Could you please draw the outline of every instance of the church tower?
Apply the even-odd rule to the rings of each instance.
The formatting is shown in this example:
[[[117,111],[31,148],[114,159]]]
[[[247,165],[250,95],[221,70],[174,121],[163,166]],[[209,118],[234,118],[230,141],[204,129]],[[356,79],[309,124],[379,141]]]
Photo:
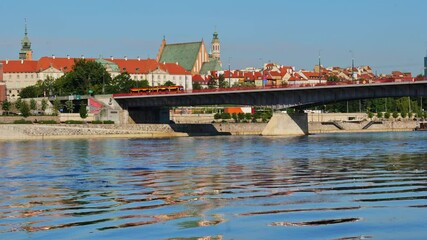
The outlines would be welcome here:
[[[211,50],[212,58],[216,60],[220,61],[220,41],[218,37],[218,33],[216,32],[214,32],[213,37],[211,44]]]
[[[25,20],[25,35],[23,39],[21,41],[21,50],[19,54],[19,59],[24,60],[32,60],[32,53],[31,46],[31,42],[28,37],[27,29],[27,25]]]

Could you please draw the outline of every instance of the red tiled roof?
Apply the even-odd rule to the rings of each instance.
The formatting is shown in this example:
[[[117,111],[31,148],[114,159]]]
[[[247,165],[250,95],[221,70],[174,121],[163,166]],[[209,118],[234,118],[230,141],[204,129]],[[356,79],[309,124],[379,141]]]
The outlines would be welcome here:
[[[37,71],[36,69],[37,72],[45,70],[51,67],[62,71],[65,73],[70,72],[73,68],[75,61],[80,59],[74,58],[65,58],[43,57],[38,60]],[[92,61],[95,59],[85,59],[88,60]]]
[[[120,72],[126,72],[130,74],[146,74],[157,69],[158,65],[157,61],[153,59],[140,59],[142,60],[134,59],[112,59],[114,60],[108,59],[104,59],[106,60],[114,63],[118,65],[120,70]]]
[[[159,68],[167,72],[171,75],[191,75],[191,72],[188,71],[183,67],[182,66],[175,63],[161,63],[160,65],[159,63]]]
[[[3,63],[3,72],[6,73],[30,73],[37,72],[37,67],[38,61],[30,60],[5,60],[7,61],[2,60],[1,63]]]

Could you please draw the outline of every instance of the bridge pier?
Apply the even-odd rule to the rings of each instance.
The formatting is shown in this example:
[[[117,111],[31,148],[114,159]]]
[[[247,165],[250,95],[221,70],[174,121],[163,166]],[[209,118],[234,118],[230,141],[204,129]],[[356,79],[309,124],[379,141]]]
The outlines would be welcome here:
[[[274,112],[272,117],[265,128],[262,133],[263,136],[276,136],[297,135],[308,135],[308,115],[304,113],[289,114],[285,113],[278,112]]]
[[[170,115],[169,108],[167,107],[141,107],[137,108],[128,108],[129,116],[135,123],[141,124],[143,123],[158,124],[169,124],[170,122]]]

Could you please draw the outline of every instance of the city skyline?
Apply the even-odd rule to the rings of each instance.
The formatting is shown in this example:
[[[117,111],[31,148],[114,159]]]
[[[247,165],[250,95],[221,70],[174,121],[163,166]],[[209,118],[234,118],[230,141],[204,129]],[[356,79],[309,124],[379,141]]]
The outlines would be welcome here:
[[[88,1],[60,2],[47,0],[38,2],[26,1],[9,1],[0,3],[0,9],[4,13],[0,19],[7,24],[1,33],[0,59],[18,59],[21,41],[24,35],[24,19],[27,19],[29,37],[31,41],[35,59],[45,56],[70,56],[104,57],[155,58],[163,37],[170,43],[189,42],[204,40],[209,47],[213,32],[217,31],[221,40],[221,55],[224,68],[231,64],[233,70],[250,66],[259,67],[262,63],[271,62],[294,66],[299,69],[312,69],[320,55],[324,66],[334,66],[349,67],[354,57],[356,65],[369,65],[379,74],[397,70],[411,72],[416,76],[424,71],[423,60],[426,54],[427,42],[427,33],[421,29],[423,21],[423,10],[427,9],[427,2],[420,0],[399,1],[395,0],[327,1],[306,0],[297,2],[291,1],[236,1],[230,2],[219,0],[213,3],[190,0],[182,2],[166,1],[160,3],[140,1]]]

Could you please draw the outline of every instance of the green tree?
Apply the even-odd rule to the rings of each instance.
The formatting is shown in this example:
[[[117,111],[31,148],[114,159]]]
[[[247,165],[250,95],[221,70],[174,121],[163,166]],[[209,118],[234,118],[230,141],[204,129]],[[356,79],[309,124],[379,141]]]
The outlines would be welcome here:
[[[246,113],[245,116],[245,120],[250,121],[252,118],[253,117],[251,113]]]
[[[240,120],[238,120],[238,115],[236,113],[232,113],[231,118],[232,116],[232,118],[236,123]]]
[[[198,82],[193,82],[193,90],[201,90],[202,88],[201,84]]]
[[[214,119],[216,120],[221,119],[221,114],[220,113],[216,113],[215,115],[214,113]]]
[[[239,122],[244,120],[245,118],[245,114],[243,113],[238,113],[238,116]]]
[[[106,70],[102,64],[92,60],[78,59],[80,60],[75,60],[74,65],[72,70],[61,77],[55,81],[54,87],[55,91],[58,95],[87,94],[91,90],[95,93],[102,93],[103,86],[109,86],[111,79],[111,77]]]
[[[211,78],[208,82],[208,88],[211,89],[216,88],[217,84],[217,79],[215,78]]]
[[[21,113],[24,118],[28,117],[30,114],[30,109],[28,103],[26,101],[22,101],[21,106],[20,104],[20,109],[19,109]]]
[[[111,80],[110,84],[105,87],[105,92],[109,94],[118,93],[129,93],[131,88],[138,87],[147,87],[148,85],[148,81],[146,80],[138,81],[132,80],[130,75],[126,72],[125,72],[116,76],[116,77]]]
[[[21,98],[18,98],[15,102],[15,108],[18,110],[20,110],[22,103],[23,102]]]
[[[337,77],[338,76],[333,75],[332,75],[328,77],[327,80],[329,82],[337,82],[341,80]]]
[[[42,99],[41,104],[41,110],[44,111],[47,109],[48,104],[46,99]]]
[[[395,120],[396,119],[399,117],[399,113],[396,111],[395,110],[392,114],[392,116]]]
[[[389,119],[391,116],[390,112],[385,112],[384,117],[387,119]]]
[[[87,110],[86,105],[82,104],[80,106],[79,112],[80,116],[82,119],[86,119],[88,117],[88,113]]]
[[[164,83],[163,86],[175,86],[176,84],[171,81],[168,81]]]
[[[19,94],[18,94],[20,98],[35,98],[40,96],[41,94],[41,92],[39,88],[35,85],[30,85],[32,86],[28,86],[22,89],[21,90]]]
[[[55,114],[58,114],[60,110],[62,107],[62,105],[59,99],[57,98],[56,98],[53,103],[53,109]]]
[[[72,113],[74,110],[74,105],[73,101],[69,100],[65,102],[65,106],[69,113]]]
[[[383,117],[383,113],[382,112],[378,112],[377,115],[378,118],[382,118]]]
[[[224,88],[229,87],[228,84],[227,80],[226,82],[225,79],[225,78],[223,74],[220,74],[218,78],[218,87],[220,88]]]
[[[32,110],[36,110],[37,108],[37,103],[35,99],[31,99],[30,102],[30,109]]]
[[[231,114],[229,113],[224,112],[222,113],[221,114],[221,118],[224,119],[231,119]]]
[[[368,118],[371,119],[374,117],[374,113],[369,111],[368,114]]]
[[[407,112],[406,111],[402,111],[401,113],[401,117],[404,118],[408,117],[407,116]]]
[[[11,107],[12,107],[11,104],[12,106],[11,102],[10,102],[6,100],[2,102],[2,110],[6,111],[10,111]]]

